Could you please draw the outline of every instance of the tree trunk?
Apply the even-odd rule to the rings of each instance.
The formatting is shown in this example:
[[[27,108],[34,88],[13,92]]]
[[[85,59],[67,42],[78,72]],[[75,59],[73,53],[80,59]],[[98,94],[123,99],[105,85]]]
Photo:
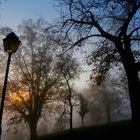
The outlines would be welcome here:
[[[124,70],[125,69],[128,80],[129,95],[130,99],[131,113],[132,120],[132,124],[134,132],[138,132],[139,133],[138,131],[140,131],[139,129],[140,125],[140,83],[138,75],[138,68],[137,70],[136,65],[134,57],[130,49],[128,50],[126,50],[122,57],[122,61],[124,66]]]
[[[104,105],[105,107],[105,111],[107,122],[108,123],[112,122],[111,121],[111,106],[110,101],[108,96],[108,92],[105,91],[103,94]]]
[[[107,123],[110,123],[111,121],[111,110],[109,105],[106,106],[106,111]]]
[[[130,100],[131,112],[133,133],[131,134],[134,136],[136,136],[140,133],[139,130],[140,132],[139,126],[140,128],[140,83],[138,75],[138,71],[139,71],[137,67],[136,66],[135,58],[134,57],[131,50],[130,46],[131,46],[130,42],[130,38],[127,38],[124,40],[123,49],[118,49],[119,53],[121,56],[122,62],[127,76],[128,82],[129,94]],[[121,43],[118,42],[118,44],[115,44],[117,48],[120,48],[121,44]],[[133,134],[135,134],[137,135],[133,135]]]
[[[140,127],[140,82],[138,76],[134,73],[133,75],[129,75],[128,79],[129,93],[131,106],[132,118],[132,122],[133,126],[137,128],[138,127]]]
[[[29,123],[30,129],[30,140],[36,140],[37,138],[37,122],[33,122],[35,121]]]
[[[69,99],[70,112],[70,132],[72,132],[73,126],[73,111],[72,98],[72,92],[69,82],[69,80],[66,80],[69,93],[69,97],[68,101]]]
[[[84,127],[84,118],[82,117],[81,119],[82,123],[82,127]]]
[[[72,133],[73,125],[73,107],[74,106],[70,105],[70,130]]]

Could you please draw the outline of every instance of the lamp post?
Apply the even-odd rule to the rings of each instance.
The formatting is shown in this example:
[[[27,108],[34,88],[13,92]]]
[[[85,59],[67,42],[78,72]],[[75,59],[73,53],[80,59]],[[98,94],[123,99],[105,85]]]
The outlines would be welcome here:
[[[8,53],[8,57],[6,70],[4,82],[2,93],[1,103],[0,110],[0,139],[1,137],[2,129],[1,124],[2,126],[2,118],[4,106],[4,102],[6,93],[7,82],[9,70],[10,63],[11,59],[11,55],[16,52],[20,43],[21,42],[15,34],[15,33],[12,32],[6,36],[7,37],[3,39],[4,51],[6,51]]]

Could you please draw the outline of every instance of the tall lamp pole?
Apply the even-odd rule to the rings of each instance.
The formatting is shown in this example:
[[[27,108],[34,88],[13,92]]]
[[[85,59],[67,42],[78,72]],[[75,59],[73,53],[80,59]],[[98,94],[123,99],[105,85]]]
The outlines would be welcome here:
[[[3,39],[4,51],[8,53],[8,57],[6,70],[4,82],[2,93],[1,101],[0,112],[0,137],[1,139],[2,129],[2,125],[1,127],[2,123],[2,118],[4,106],[4,102],[6,93],[7,82],[8,78],[9,68],[11,59],[11,55],[16,52],[19,46],[20,42],[21,42],[15,34],[15,33],[12,32],[6,36],[7,37]]]

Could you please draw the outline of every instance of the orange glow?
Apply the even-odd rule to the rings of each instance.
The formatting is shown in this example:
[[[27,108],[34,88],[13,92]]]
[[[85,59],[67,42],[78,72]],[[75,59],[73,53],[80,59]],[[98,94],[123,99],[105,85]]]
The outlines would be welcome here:
[[[27,101],[29,98],[28,92],[24,91],[19,91],[17,92],[13,92],[9,94],[10,100],[15,102],[22,103],[23,101]]]

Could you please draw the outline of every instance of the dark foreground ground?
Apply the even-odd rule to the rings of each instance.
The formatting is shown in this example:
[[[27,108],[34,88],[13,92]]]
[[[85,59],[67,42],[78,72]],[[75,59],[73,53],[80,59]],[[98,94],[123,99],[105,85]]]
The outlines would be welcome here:
[[[72,133],[71,134],[68,130],[61,132],[50,134],[46,136],[41,136],[43,137],[38,138],[38,140],[101,140],[99,139],[106,140],[136,140],[140,140],[140,138],[139,136],[132,133],[131,122],[130,120],[125,120],[121,121],[113,122],[109,124],[104,124],[95,126],[91,126],[82,128],[78,128],[74,129]]]

